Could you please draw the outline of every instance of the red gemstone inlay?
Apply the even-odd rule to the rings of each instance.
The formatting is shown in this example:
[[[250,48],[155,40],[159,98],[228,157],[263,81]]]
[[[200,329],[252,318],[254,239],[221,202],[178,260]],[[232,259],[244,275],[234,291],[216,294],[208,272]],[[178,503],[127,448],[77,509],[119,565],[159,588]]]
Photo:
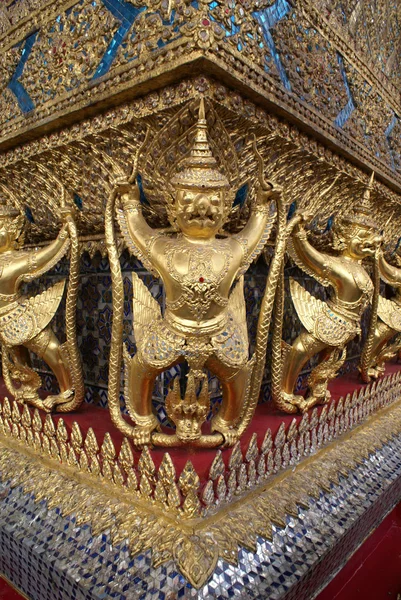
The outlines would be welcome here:
[[[204,278],[202,277],[200,277],[199,280],[199,282],[203,283],[204,282]]]
[[[208,19],[204,19],[203,18],[202,23],[204,26],[208,26],[210,25],[210,21]]]

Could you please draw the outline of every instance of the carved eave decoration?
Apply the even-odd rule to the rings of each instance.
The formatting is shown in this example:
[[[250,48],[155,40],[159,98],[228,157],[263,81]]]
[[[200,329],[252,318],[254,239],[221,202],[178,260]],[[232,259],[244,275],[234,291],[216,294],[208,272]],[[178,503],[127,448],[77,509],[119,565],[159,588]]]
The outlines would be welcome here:
[[[211,74],[262,106],[296,124],[365,169],[374,169],[379,178],[395,190],[401,187],[399,138],[401,106],[398,75],[400,50],[399,19],[390,3],[384,3],[375,19],[367,19],[365,7],[349,8],[345,24],[343,4],[294,0],[255,0],[238,4],[221,0],[217,3],[199,2],[196,8],[186,0],[154,1],[148,9],[140,0],[118,0],[119,11],[114,10],[111,2],[98,3],[69,1],[19,0],[14,6],[5,4],[0,13],[1,40],[0,101],[2,118],[0,146],[5,149],[59,127],[180,80],[191,74]],[[170,104],[177,100],[169,87]],[[154,103],[161,101],[155,92]],[[380,27],[384,19],[388,29]]]
[[[200,94],[206,99],[208,119],[215,113],[232,140],[244,179],[239,185],[245,184],[258,171],[249,132],[255,132],[267,169],[267,174],[286,189],[286,197],[290,204],[295,197],[299,208],[309,208],[316,216],[312,225],[318,232],[324,231],[328,219],[336,212],[347,210],[344,197],[359,197],[368,183],[371,174],[353,164],[294,125],[276,116],[206,75],[188,78],[93,117],[0,154],[0,190],[8,201],[26,214],[28,208],[33,218],[27,228],[25,241],[29,244],[36,244],[55,237],[59,221],[59,180],[72,195],[80,209],[77,213],[77,226],[81,237],[82,251],[105,253],[103,215],[117,165],[127,170],[144,137],[145,129],[149,126],[157,134],[184,104],[190,120],[199,104]],[[383,229],[386,242],[392,248],[399,238],[397,223],[401,215],[400,194],[388,187],[383,181],[376,180],[372,194],[376,220]],[[154,204],[153,213],[148,215],[155,226],[164,226],[168,223],[162,217],[163,211]],[[250,194],[236,217],[237,226],[246,221],[249,208]],[[215,128],[213,122],[209,127],[212,137]],[[395,217],[389,222],[389,213]],[[144,167],[140,161],[140,173]],[[119,241],[121,251],[124,244]]]

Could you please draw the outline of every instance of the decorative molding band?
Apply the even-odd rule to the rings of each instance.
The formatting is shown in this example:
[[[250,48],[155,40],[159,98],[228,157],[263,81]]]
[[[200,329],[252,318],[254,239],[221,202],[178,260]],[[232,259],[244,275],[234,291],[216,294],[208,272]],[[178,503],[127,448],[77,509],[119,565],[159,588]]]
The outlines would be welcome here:
[[[191,73],[215,73],[222,81],[305,129],[367,169],[374,168],[391,187],[401,188],[399,131],[401,110],[400,91],[369,55],[368,48],[356,48],[351,34],[311,2],[265,1],[237,11],[228,1],[187,7],[183,0],[174,0],[167,11],[160,1],[147,8],[143,3],[125,0],[108,0],[102,3],[44,2],[29,1],[37,10],[25,15],[4,34],[0,78],[0,103],[3,122],[0,126],[0,146],[5,149],[82,118],[186,77]],[[8,10],[21,8],[29,0],[19,0]]]

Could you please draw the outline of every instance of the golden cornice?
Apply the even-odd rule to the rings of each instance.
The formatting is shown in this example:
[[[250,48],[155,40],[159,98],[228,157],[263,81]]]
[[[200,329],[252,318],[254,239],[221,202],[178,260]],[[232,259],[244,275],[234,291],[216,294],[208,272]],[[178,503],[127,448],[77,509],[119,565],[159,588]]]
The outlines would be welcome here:
[[[327,19],[316,7],[316,3],[311,0],[307,0],[304,3],[300,3],[301,9],[308,17],[312,17],[314,25],[320,32],[332,42],[334,41],[337,48],[347,59],[364,77],[370,83],[378,87],[381,91],[381,93],[396,112],[400,113],[401,105],[401,90],[394,85],[382,71],[378,70],[374,64],[369,59],[367,55],[360,56],[355,46],[355,42],[347,36],[347,32],[344,27],[339,31],[338,22],[333,22]]]
[[[286,157],[286,174],[279,182],[286,190],[296,171],[301,166],[304,174],[307,163],[310,175],[310,186],[315,186],[321,178],[320,189],[324,190],[324,181],[340,175],[333,192],[337,196],[346,193],[351,198],[363,191],[370,175],[340,156],[316,139],[316,130],[307,135],[286,121],[273,115],[254,103],[207,76],[194,76],[178,83],[147,94],[118,107],[27,143],[0,155],[0,187],[16,206],[30,206],[37,221],[27,232],[26,243],[33,243],[42,238],[44,229],[49,239],[52,235],[58,215],[43,212],[44,201],[49,207],[56,206],[59,201],[54,195],[57,186],[44,187],[36,176],[38,165],[46,164],[49,182],[58,177],[69,191],[82,195],[83,207],[77,217],[79,235],[86,243],[82,250],[90,246],[90,239],[97,240],[100,249],[103,226],[102,213],[113,174],[113,167],[105,148],[112,143],[113,161],[121,165],[126,164],[127,152],[135,151],[142,131],[148,122],[157,129],[165,116],[172,117],[184,104],[191,105],[191,100],[201,96],[212,102],[233,139],[251,127],[255,129],[271,177],[276,178],[274,165],[269,156],[286,148],[294,148]],[[385,237],[389,244],[395,243],[400,234],[395,232],[401,197],[381,181],[376,181],[372,195],[378,222],[384,227],[390,213],[394,210],[394,218],[388,227]],[[322,219],[327,219],[331,214],[326,199],[316,207],[317,214],[323,209]],[[253,169],[254,158],[245,153],[243,160]],[[297,153],[303,153],[302,165],[295,162]],[[296,191],[297,201],[302,203],[303,192]],[[342,210],[346,208],[343,201],[335,206]],[[99,173],[101,168],[101,177],[94,179],[92,173]],[[29,172],[30,186],[24,183]],[[318,198],[319,186],[314,188]]]
[[[234,45],[217,40],[213,48],[200,47],[195,39],[186,34],[168,44],[126,64],[116,62],[109,72],[95,80],[85,81],[69,92],[63,91],[55,98],[37,106],[33,112],[15,117],[4,127],[0,147],[6,149],[77,121],[87,116],[96,114],[108,108],[175,82],[191,74],[214,74],[223,82],[238,89],[242,94],[263,105],[269,110],[284,117],[348,158],[365,170],[374,169],[387,185],[396,190],[401,190],[401,177],[350,134],[335,126],[332,121],[315,108],[290,91],[286,90],[276,77],[268,73],[255,61],[236,49]],[[401,113],[400,94],[386,76],[357,53],[353,42],[344,30],[339,33],[334,24],[318,10],[313,2],[299,3],[299,9],[313,25],[358,71],[365,80],[371,83],[397,115]],[[74,3],[70,2],[46,3],[27,18],[23,19],[2,38],[11,46],[26,35],[33,22],[36,29],[51,21],[53,17]]]

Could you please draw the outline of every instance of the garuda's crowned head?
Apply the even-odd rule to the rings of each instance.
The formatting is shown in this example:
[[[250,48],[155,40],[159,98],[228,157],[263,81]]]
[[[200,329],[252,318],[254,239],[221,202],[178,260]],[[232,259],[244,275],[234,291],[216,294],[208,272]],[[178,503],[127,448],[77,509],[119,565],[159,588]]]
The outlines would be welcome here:
[[[207,123],[205,117],[204,102],[202,98],[200,105],[199,113],[193,145],[190,154],[182,163],[183,169],[177,172],[171,180],[171,184],[175,191],[175,199],[170,211],[179,230],[189,237],[202,238],[213,238],[221,228],[225,221],[230,208],[228,191],[230,187],[227,177],[217,169],[217,163],[211,151],[207,136]]]
[[[334,228],[335,240],[335,247],[341,251],[346,251],[349,256],[355,260],[362,260],[374,255],[376,250],[382,239],[379,232],[378,226],[372,215],[372,206],[370,200],[370,193],[373,187],[374,172],[372,174],[369,183],[364,192],[363,196],[348,215],[342,217],[338,223]]]
[[[20,247],[21,243],[21,231],[24,219],[20,212],[15,208],[7,204],[4,199],[0,199],[0,253],[6,252]]]

